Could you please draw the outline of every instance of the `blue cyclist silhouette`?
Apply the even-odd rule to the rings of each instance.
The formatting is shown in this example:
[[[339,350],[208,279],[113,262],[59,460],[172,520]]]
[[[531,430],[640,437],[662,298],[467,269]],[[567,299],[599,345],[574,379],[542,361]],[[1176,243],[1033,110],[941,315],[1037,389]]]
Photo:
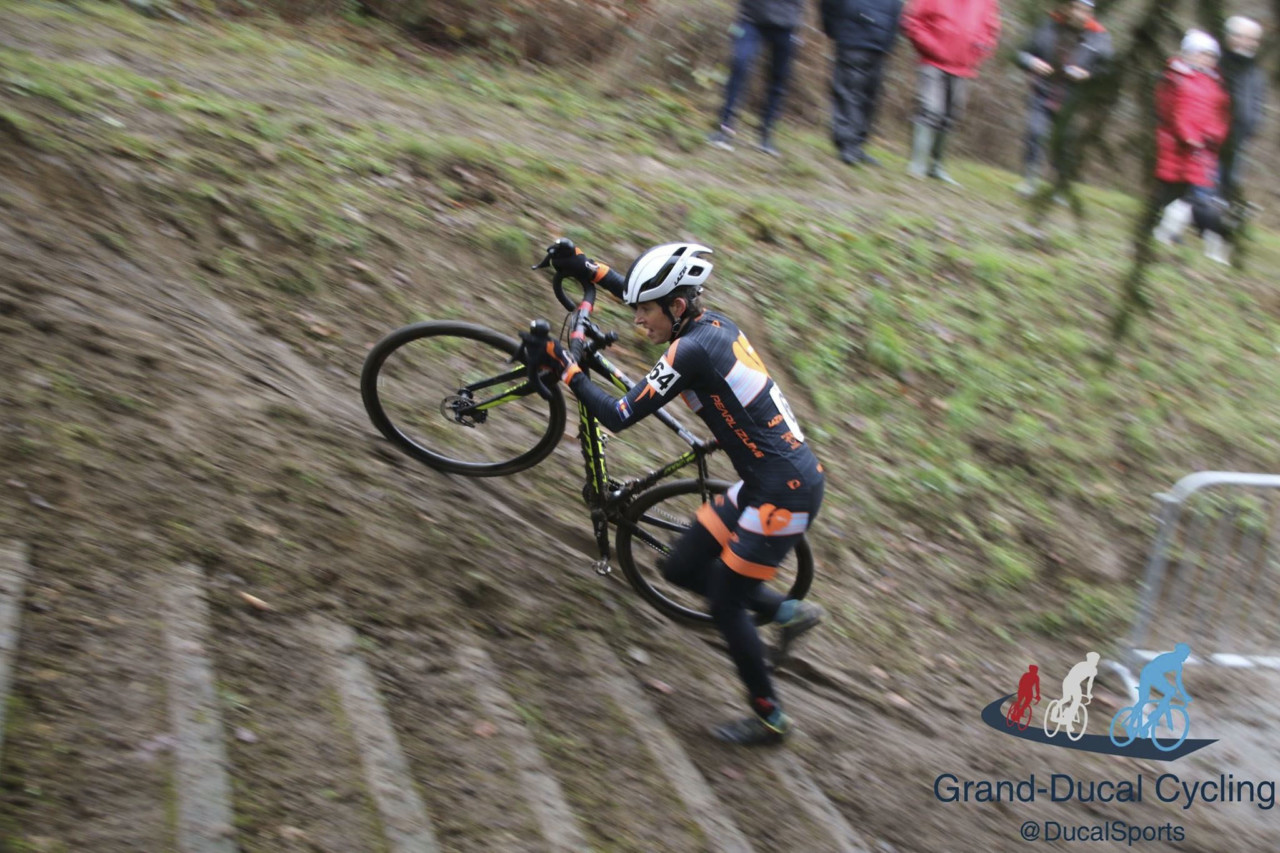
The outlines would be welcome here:
[[[1160,654],[1143,667],[1139,681],[1137,704],[1121,709],[1111,721],[1110,736],[1113,743],[1122,748],[1139,737],[1148,737],[1159,750],[1168,751],[1178,748],[1189,734],[1190,720],[1186,708],[1192,701],[1183,684],[1182,669],[1190,655],[1190,647],[1185,643],[1178,643],[1172,651]],[[1184,700],[1182,705],[1172,704],[1179,696]],[[1156,690],[1161,694],[1159,699],[1154,698]],[[1172,690],[1169,679],[1172,675]]]

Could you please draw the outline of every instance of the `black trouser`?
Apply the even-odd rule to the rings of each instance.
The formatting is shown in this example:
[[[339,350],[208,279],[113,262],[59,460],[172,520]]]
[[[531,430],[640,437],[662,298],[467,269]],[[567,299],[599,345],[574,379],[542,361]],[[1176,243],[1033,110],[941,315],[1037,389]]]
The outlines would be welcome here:
[[[706,597],[711,615],[728,645],[728,650],[757,712],[778,705],[764,658],[764,649],[751,614],[757,614],[772,622],[785,597],[766,585],[820,511],[826,481],[816,460],[811,456],[799,468],[789,461],[761,475],[759,491],[740,482],[699,509],[696,523],[682,536],[661,568],[667,580]]]
[[[1024,173],[1028,178],[1037,170],[1043,160],[1045,144],[1049,138],[1058,112],[1051,108],[1047,99],[1033,94],[1031,99],[1027,122],[1024,155]],[[1056,170],[1058,164],[1053,163]]]
[[[1050,166],[1059,174],[1066,173],[1073,181],[1076,177],[1074,168],[1078,163],[1074,156],[1078,147],[1076,137],[1069,126],[1057,126],[1062,107],[1054,106],[1047,96],[1033,92],[1030,100],[1024,151],[1024,176],[1029,178],[1034,176],[1043,160],[1046,146],[1049,154]]]
[[[762,581],[734,572],[720,558],[722,546],[707,528],[695,523],[675,546],[662,567],[664,576],[673,583],[705,597],[711,614],[728,645],[729,654],[751,698],[775,699],[773,688],[764,657],[764,647],[750,613],[760,614],[771,621],[785,597],[766,586]]]
[[[1220,175],[1219,188],[1221,193],[1230,200],[1235,201],[1239,195],[1242,188],[1241,183],[1246,162],[1246,152],[1250,141],[1246,138],[1233,138],[1229,138],[1220,155]]]
[[[873,121],[883,77],[884,53],[872,50],[837,47],[831,88],[833,104],[832,135],[837,150],[843,153],[859,152],[869,134]]]
[[[750,69],[763,44],[768,44],[770,51],[769,76],[768,89],[761,117],[760,133],[767,137],[780,112],[789,77],[794,41],[793,29],[757,24],[740,19],[731,30],[733,41],[730,73],[726,84],[725,99],[720,116],[720,125],[732,128],[735,119],[737,102],[745,90]]]

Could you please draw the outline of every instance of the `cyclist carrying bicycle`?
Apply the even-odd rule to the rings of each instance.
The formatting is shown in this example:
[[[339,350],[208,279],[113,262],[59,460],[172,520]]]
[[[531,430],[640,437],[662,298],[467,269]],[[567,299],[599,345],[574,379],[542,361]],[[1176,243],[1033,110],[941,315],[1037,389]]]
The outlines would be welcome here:
[[[668,581],[704,596],[747,691],[753,715],[712,729],[718,739],[744,745],[778,743],[788,735],[792,724],[776,694],[765,659],[765,650],[750,611],[780,626],[779,653],[822,620],[822,609],[813,603],[787,599],[765,585],[819,513],[826,479],[784,396],[747,339],[727,316],[703,308],[700,294],[714,267],[705,257],[711,250],[695,243],[672,243],[649,249],[634,262],[625,276],[558,243],[548,250],[556,272],[603,287],[634,309],[634,322],[650,341],[668,347],[651,371],[622,398],[615,398],[589,380],[558,340],[540,342],[538,370],[554,370],[602,426],[617,433],[680,397],[702,418],[729,457],[741,480],[698,511],[695,524],[677,543],[661,568]]]

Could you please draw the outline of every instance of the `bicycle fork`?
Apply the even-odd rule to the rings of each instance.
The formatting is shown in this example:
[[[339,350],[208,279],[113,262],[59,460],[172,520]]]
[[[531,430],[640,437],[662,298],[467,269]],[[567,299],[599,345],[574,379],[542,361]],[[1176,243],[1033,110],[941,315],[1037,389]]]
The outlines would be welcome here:
[[[602,505],[608,488],[608,481],[604,450],[605,440],[598,423],[591,417],[584,406],[579,401],[579,439],[586,472],[587,484],[583,492],[584,502],[591,507],[591,518],[600,558],[590,565],[599,576],[606,576],[612,573],[608,518]]]

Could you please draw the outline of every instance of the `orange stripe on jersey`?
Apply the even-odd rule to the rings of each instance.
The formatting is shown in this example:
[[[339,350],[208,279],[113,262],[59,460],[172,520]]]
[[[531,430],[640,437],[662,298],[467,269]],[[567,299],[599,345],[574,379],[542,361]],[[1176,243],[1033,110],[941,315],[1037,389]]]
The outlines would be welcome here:
[[[677,338],[670,346],[664,354],[663,358],[669,365],[673,367],[677,349],[680,343],[680,339]]]
[[[720,545],[727,550],[728,543],[731,535],[730,531],[709,503],[704,503],[697,512],[696,518],[713,536]]]
[[[722,551],[721,558],[730,569],[739,574],[755,579],[767,581],[772,580],[776,573],[776,567],[750,562],[738,556],[726,545]]]

